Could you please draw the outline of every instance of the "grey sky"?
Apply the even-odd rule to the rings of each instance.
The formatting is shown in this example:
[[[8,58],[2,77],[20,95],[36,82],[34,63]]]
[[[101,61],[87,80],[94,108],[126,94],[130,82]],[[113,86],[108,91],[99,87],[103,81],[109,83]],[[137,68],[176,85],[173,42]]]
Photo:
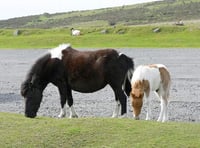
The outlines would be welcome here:
[[[26,16],[31,15],[42,14],[46,12],[48,13],[65,12],[80,10],[87,10],[94,9],[111,7],[116,6],[128,5],[133,4],[146,2],[155,1],[157,0],[1,0],[0,5],[0,20],[5,19],[16,17]]]

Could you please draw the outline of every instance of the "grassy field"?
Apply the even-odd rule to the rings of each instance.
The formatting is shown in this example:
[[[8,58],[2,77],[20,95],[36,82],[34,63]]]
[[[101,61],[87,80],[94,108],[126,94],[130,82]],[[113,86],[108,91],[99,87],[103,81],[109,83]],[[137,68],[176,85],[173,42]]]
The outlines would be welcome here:
[[[108,33],[107,34],[103,34],[100,32],[106,28],[98,28],[94,27],[86,28],[81,28],[82,36],[70,36],[70,29],[21,29],[18,36],[14,36],[13,33],[16,30],[8,29],[0,30],[0,49],[11,48],[15,49],[28,48],[49,48],[54,47],[62,43],[71,43],[73,47],[96,48],[113,47],[113,48],[136,47],[153,47],[157,48],[172,47],[178,47],[182,48],[189,47],[196,47],[194,48],[200,47],[200,30],[198,26],[186,25],[188,26],[158,25],[149,25],[145,26],[134,26],[130,27],[126,26],[108,27],[106,29]],[[160,28],[160,32],[156,33],[152,32],[156,28]]]
[[[92,10],[74,11],[60,13],[48,14],[50,13],[45,13],[38,15],[33,15],[21,17],[13,18],[6,20],[0,20],[0,28],[46,28],[69,27],[69,28],[73,27],[78,28],[84,26],[90,27],[93,26],[99,27],[100,26],[106,26],[123,25],[128,26],[132,25],[147,24],[165,22],[176,22],[181,18],[184,22],[188,20],[195,20],[199,19],[200,0],[162,0],[164,1],[159,1],[147,3],[143,3],[130,5],[121,5],[123,6],[105,8]]]
[[[151,147],[168,148],[179,148],[177,147],[186,148],[190,148],[188,147],[196,148],[200,147],[200,124],[192,123],[177,123],[173,122],[165,123],[160,123],[153,121],[136,121],[132,119],[120,119],[102,118],[98,118],[62,119],[48,118],[44,117],[40,117],[33,119],[29,119],[24,117],[23,115],[6,113],[0,113],[0,139],[1,147],[26,147],[57,147],[78,148],[82,147],[109,148],[120,148],[124,147],[129,148],[138,147],[153,148]]]

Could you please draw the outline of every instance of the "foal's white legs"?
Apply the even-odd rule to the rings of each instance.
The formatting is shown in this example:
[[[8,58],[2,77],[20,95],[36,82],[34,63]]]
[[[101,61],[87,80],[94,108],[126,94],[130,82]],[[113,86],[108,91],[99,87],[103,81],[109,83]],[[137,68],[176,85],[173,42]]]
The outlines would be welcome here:
[[[150,101],[150,97],[146,97],[146,95],[144,95],[144,97],[146,101],[147,109],[146,120],[150,120],[151,114]]]
[[[167,108],[168,102],[167,98],[161,97],[161,101],[160,106],[161,104],[161,111],[159,117],[157,121],[162,122],[163,122],[167,121],[168,117]]]
[[[120,106],[121,106],[119,101],[120,100],[116,101],[116,106],[113,113],[112,118],[117,118],[119,116]]]

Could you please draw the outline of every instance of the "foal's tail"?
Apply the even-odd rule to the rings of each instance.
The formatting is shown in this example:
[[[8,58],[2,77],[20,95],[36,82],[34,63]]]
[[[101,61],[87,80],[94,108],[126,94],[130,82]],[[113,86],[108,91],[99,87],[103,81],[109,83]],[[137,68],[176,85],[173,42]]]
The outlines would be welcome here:
[[[121,54],[119,55],[120,63],[121,63],[124,70],[126,74],[124,79],[124,83],[123,83],[122,87],[128,97],[130,96],[131,88],[131,79],[134,68],[134,63],[133,59],[123,54]]]

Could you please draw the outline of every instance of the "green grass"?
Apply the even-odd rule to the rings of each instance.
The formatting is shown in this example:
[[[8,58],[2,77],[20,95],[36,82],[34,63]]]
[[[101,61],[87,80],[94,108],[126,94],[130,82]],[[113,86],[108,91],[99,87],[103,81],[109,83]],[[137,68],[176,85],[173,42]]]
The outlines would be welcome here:
[[[20,35],[14,37],[13,34],[14,30],[9,29],[5,30],[0,30],[0,48],[49,48],[54,47],[62,43],[71,43],[73,47],[81,47],[98,48],[111,47],[115,48],[132,47],[152,47],[156,48],[175,47],[185,48],[186,47],[192,47],[196,48],[200,47],[200,31],[199,27],[194,25],[182,26],[183,27],[177,26],[172,26],[168,25],[156,26],[149,25],[147,26],[139,26],[125,27],[127,26],[107,27],[106,29],[108,30],[108,34],[103,34],[99,33],[105,28],[102,27],[89,27],[91,28],[86,27],[80,28],[83,35],[75,37],[70,35],[70,30],[68,29],[20,29]],[[157,27],[161,28],[161,32],[155,34],[152,30]],[[124,32],[123,34],[119,34],[120,30]]]
[[[25,147],[57,147],[78,148],[82,147],[109,148],[119,148],[124,147],[129,148],[138,147],[153,148],[151,147],[168,148],[177,148],[175,147],[187,148],[191,147],[196,148],[200,147],[200,124],[194,123],[177,123],[173,122],[165,123],[160,123],[153,121],[136,121],[132,119],[123,119],[101,118],[91,118],[69,119],[66,118],[62,119],[58,119],[43,117],[38,117],[34,119],[25,118],[23,115],[6,113],[0,113],[0,139],[1,147]]]

